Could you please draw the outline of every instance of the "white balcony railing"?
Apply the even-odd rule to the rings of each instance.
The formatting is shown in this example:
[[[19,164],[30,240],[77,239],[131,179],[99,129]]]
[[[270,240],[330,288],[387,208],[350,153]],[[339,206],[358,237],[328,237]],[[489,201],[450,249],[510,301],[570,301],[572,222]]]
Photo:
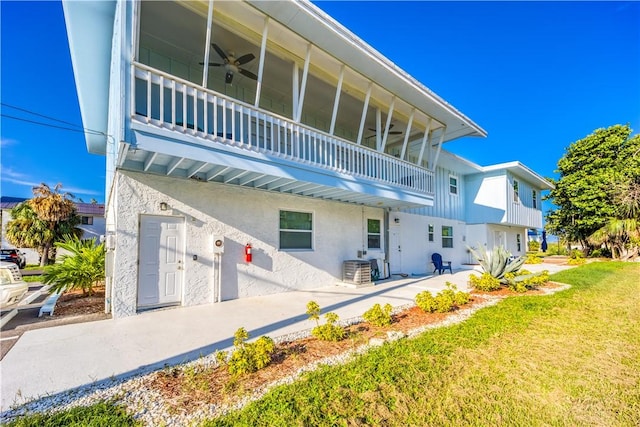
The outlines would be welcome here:
[[[132,101],[132,118],[141,122],[199,137],[216,144],[223,144],[266,154],[396,186],[427,194],[433,193],[433,173],[416,165],[356,144],[346,141],[272,113],[257,108],[139,63],[134,63],[134,97]]]

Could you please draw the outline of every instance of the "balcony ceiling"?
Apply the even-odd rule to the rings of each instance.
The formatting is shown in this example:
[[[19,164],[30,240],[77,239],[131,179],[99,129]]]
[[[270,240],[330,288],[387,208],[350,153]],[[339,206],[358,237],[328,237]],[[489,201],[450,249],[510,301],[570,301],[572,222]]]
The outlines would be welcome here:
[[[263,80],[263,94],[287,104],[291,104],[293,60],[301,70],[305,60],[308,43],[312,43],[310,78],[306,88],[304,109],[313,109],[314,115],[323,119],[317,128],[327,131],[330,123],[336,87],[342,64],[346,63],[342,97],[336,127],[356,130],[362,111],[362,101],[370,81],[374,83],[370,107],[380,107],[384,121],[394,95],[398,96],[393,116],[394,130],[404,131],[414,105],[418,108],[412,129],[414,134],[422,133],[431,116],[434,120],[432,129],[447,125],[446,141],[465,136],[486,136],[485,131],[339,24],[308,2],[256,1],[214,1],[212,41],[226,51],[233,51],[237,57],[252,52],[256,58],[242,67],[258,75],[260,46],[266,13],[270,16],[266,62]],[[145,8],[143,3],[143,13],[149,14],[141,31],[141,42],[154,51],[164,53],[196,69],[203,60],[208,1],[186,2],[153,2],[153,7]],[[256,82],[236,72],[233,84],[254,91]],[[224,81],[224,68],[210,67],[209,87],[214,80]],[[375,132],[367,130],[375,127],[375,114],[369,110],[364,138],[372,138]],[[221,57],[211,48],[209,62],[221,62]],[[169,24],[173,27],[179,25],[180,31],[163,31]],[[402,135],[391,137],[389,144],[402,141]],[[162,34],[163,41],[151,35]]]

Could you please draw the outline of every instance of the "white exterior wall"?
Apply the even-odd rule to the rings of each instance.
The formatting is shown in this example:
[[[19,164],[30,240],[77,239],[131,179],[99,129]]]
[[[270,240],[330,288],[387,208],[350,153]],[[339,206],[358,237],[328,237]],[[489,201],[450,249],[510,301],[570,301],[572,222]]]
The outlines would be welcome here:
[[[394,273],[419,274],[431,273],[433,269],[431,262],[431,255],[435,252],[440,253],[445,261],[452,261],[453,268],[459,268],[461,264],[467,263],[466,250],[466,227],[464,222],[442,218],[425,216],[399,212],[390,212],[390,234],[399,230],[400,238],[400,251],[398,256],[397,248],[390,244],[389,251],[390,270]],[[453,248],[442,248],[442,226],[453,226]],[[428,239],[428,224],[434,225],[434,239],[432,243]],[[394,260],[399,258],[400,265],[394,264]],[[400,220],[397,225],[394,220],[396,216]],[[390,237],[390,243],[394,240]]]
[[[537,208],[533,208],[533,196],[532,194],[534,189],[531,184],[516,176],[509,174],[508,180],[509,184],[507,188],[507,208],[506,222],[512,224],[520,224],[532,228],[542,228],[541,201],[541,191],[536,188],[537,196]],[[514,178],[518,183],[518,201],[515,202],[513,184]]]
[[[334,284],[342,279],[342,264],[344,260],[357,259],[357,251],[367,248],[366,218],[383,220],[384,210],[291,196],[216,184],[119,171],[117,175],[115,190],[118,204],[112,206],[115,210],[117,248],[114,261],[114,286],[111,296],[114,317],[136,314],[137,286],[138,229],[140,214],[171,215],[185,218],[185,251],[182,305],[194,305],[212,302],[214,257],[212,251],[212,235],[225,236],[225,252],[222,256],[222,300],[277,293],[289,290],[309,289]],[[313,251],[279,251],[279,213],[280,209],[313,213]],[[244,247],[248,242],[253,245],[253,262],[249,264],[244,261]],[[363,259],[378,258],[380,253],[369,251]],[[170,208],[166,211],[160,211],[160,202],[166,202]]]
[[[499,223],[504,222],[506,218],[507,200],[507,181],[505,173],[492,175],[480,174],[471,175],[465,178],[467,189],[465,200],[467,205],[466,214],[466,221],[469,223]]]

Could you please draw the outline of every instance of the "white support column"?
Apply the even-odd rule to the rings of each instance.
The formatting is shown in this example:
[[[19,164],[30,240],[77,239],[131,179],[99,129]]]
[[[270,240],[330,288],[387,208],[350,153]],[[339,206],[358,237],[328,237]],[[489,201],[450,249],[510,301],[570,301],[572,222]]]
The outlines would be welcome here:
[[[403,144],[401,152],[401,157],[400,155],[401,160],[406,160],[405,156],[407,149],[408,141],[411,131],[412,124],[415,114],[415,108],[413,108],[410,115],[407,125]]]
[[[301,120],[301,116],[304,102],[308,72],[310,61],[311,52],[312,44],[307,44],[307,50],[303,72],[299,98],[298,99],[298,108],[297,113],[294,119],[298,124]]]
[[[266,53],[266,48],[268,32],[269,16],[265,17],[265,18],[262,36],[261,49],[260,54],[258,75],[256,91],[256,95],[254,105],[257,109],[259,106],[263,74],[265,57]]]
[[[375,127],[376,145],[376,150],[380,150],[381,146],[382,137],[383,135],[381,121],[382,121],[381,114],[381,110],[378,108],[376,108],[376,123]]]
[[[447,126],[443,127],[439,139],[434,157],[432,163],[429,168],[430,170],[435,172],[436,167],[443,141],[446,131],[446,127]]]
[[[433,119],[431,118],[430,117],[427,125],[425,129],[425,132],[423,137],[420,151],[417,163],[419,165],[418,166],[422,167],[422,160],[423,162],[425,148],[427,145],[429,135],[431,126]]]
[[[357,145],[361,145],[366,117],[367,112],[373,85],[371,81],[368,86],[363,108],[363,111],[361,117],[359,128],[357,140]]]
[[[294,61],[293,65],[292,80],[293,89],[292,96],[292,119],[295,120],[298,108],[298,104],[299,100],[298,101],[299,91],[299,70],[297,65]]]
[[[203,77],[202,86],[206,88],[207,86],[209,63],[211,42],[212,32],[212,26],[213,6],[214,0],[209,0],[207,25],[206,36],[205,51],[204,56]]]
[[[334,133],[339,103],[340,101],[341,89],[343,81],[345,69],[345,65],[343,64],[340,71],[338,82],[336,89],[336,93],[334,103],[333,111],[330,128],[329,134],[333,135]]]
[[[388,137],[391,121],[395,105],[396,97],[394,96],[392,100],[386,122],[384,135],[380,152],[384,152],[386,145]]]

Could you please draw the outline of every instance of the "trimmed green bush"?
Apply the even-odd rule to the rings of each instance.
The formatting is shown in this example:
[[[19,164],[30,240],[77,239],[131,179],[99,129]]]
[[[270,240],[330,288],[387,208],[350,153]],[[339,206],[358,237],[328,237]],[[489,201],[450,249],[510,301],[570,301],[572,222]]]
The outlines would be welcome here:
[[[490,273],[484,272],[481,276],[477,276],[472,273],[469,277],[469,282],[476,290],[483,291],[494,291],[500,289],[501,285],[500,280],[494,277]]]
[[[383,309],[377,302],[373,307],[365,312],[363,316],[364,320],[376,326],[389,326],[392,322],[392,318],[391,314],[392,310],[392,306],[386,303]]]
[[[319,324],[320,307],[316,302],[310,301],[307,305],[307,314],[311,320],[315,320],[317,326],[312,329],[312,335],[320,340],[329,341],[339,341],[345,338],[345,330],[340,326],[335,324],[339,318],[337,314],[332,312],[325,314],[326,323],[322,325]]]
[[[254,372],[267,366],[270,364],[275,345],[274,341],[270,338],[266,336],[261,337],[253,343],[247,343],[246,341],[249,337],[248,333],[245,328],[240,327],[234,335],[234,344],[235,348],[228,363],[229,372],[234,375],[239,375]]]

